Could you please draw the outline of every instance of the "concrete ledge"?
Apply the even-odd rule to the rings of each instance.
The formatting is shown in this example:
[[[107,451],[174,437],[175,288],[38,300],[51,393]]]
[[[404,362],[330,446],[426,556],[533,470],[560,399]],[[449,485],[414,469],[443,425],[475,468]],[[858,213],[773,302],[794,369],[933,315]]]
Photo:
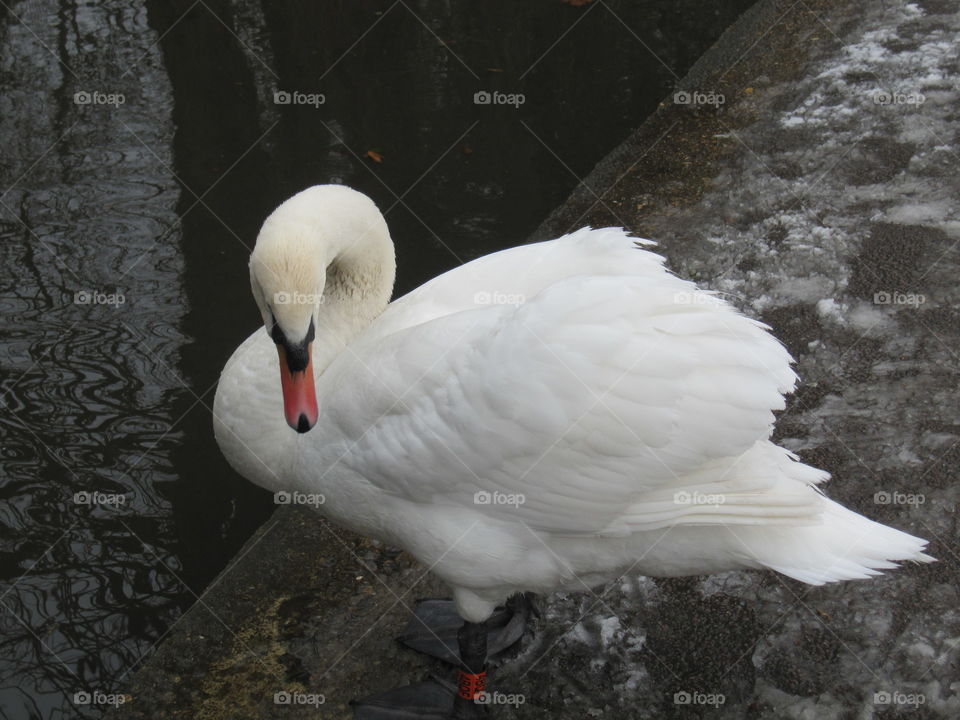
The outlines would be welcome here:
[[[305,507],[281,506],[175,626],[143,669],[134,678],[129,691],[135,701],[118,708],[111,718],[187,718],[199,720],[272,717],[279,712],[290,718],[324,717],[350,717],[348,702],[360,692],[374,692],[421,679],[422,663],[413,653],[402,652],[393,640],[404,626],[415,598],[443,595],[443,587],[405,555],[336,528]],[[300,704],[276,705],[274,695],[282,693],[323,694],[322,705]]]

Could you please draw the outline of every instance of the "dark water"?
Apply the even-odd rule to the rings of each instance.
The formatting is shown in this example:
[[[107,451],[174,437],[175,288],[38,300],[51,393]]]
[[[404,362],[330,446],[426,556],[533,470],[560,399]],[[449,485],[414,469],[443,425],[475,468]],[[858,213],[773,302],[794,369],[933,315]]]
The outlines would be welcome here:
[[[312,183],[343,181],[371,195],[386,213],[398,249],[400,293],[468,259],[522,241],[598,161],[648,115],[701,53],[750,2],[744,0],[710,3],[670,0],[636,3],[598,0],[578,8],[557,0],[531,2],[251,0],[9,0],[0,6],[0,199],[2,342],[0,349],[0,718],[98,717],[104,704],[75,704],[75,693],[114,693],[271,509],[270,499],[229,472],[213,441],[209,411],[219,370],[233,348],[258,324],[247,283],[246,260],[262,218],[284,198]],[[524,95],[512,104],[475,104],[479,91]],[[276,104],[276,92],[298,93],[289,104]]]

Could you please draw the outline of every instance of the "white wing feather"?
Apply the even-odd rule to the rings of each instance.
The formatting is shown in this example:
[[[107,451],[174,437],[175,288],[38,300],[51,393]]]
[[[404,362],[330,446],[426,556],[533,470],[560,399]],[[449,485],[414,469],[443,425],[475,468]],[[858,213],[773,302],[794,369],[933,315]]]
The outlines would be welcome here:
[[[828,475],[796,462],[787,452],[768,443],[774,413],[796,381],[787,351],[762,325],[662,269],[662,260],[620,229],[586,230],[552,241],[487,256],[441,276],[398,301],[328,368],[321,379],[327,409],[352,450],[342,461],[383,490],[416,502],[474,506],[476,493],[503,493],[484,512],[554,534],[618,535],[679,524],[814,524],[823,510],[819,495],[809,487]],[[525,300],[519,304],[476,305],[478,287],[492,299]]]

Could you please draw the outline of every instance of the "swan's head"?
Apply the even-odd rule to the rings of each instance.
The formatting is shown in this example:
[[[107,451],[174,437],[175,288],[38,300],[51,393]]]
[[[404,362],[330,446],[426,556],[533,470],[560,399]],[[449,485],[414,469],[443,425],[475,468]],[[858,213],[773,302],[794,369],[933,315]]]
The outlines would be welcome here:
[[[337,336],[344,341],[354,323],[368,322],[385,307],[391,293],[395,268],[392,243],[383,218],[372,201],[364,195],[344,186],[324,185],[310,188],[294,196],[279,206],[264,222],[250,260],[251,288],[268,333],[278,348],[285,419],[291,427],[301,433],[307,432],[316,424],[319,414],[314,380],[313,344],[318,332],[325,337]],[[344,305],[349,305],[349,322],[338,326],[337,321],[343,322]]]
[[[251,288],[268,333],[277,346],[286,423],[299,432],[308,432],[317,421],[318,411],[312,362],[312,354],[318,319],[318,309],[323,296],[325,281],[325,271],[298,232],[296,226],[273,227],[268,219],[259,237],[250,262]]]

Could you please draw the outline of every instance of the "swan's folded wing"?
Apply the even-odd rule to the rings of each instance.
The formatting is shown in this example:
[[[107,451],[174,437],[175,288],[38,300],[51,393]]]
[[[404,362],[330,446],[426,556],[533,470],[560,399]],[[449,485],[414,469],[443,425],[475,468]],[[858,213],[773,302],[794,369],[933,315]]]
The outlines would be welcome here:
[[[327,409],[342,431],[347,449],[343,462],[386,491],[413,501],[468,506],[548,532],[619,534],[686,522],[757,522],[757,516],[809,519],[818,502],[808,486],[822,478],[798,471],[796,483],[777,468],[778,461],[805,468],[782,453],[765,478],[755,448],[770,435],[774,414],[796,381],[787,351],[759,324],[688,283],[662,271],[654,276],[575,276],[555,283],[519,305],[494,305],[455,313],[350,346],[321,378]],[[713,487],[722,488],[727,508],[711,510],[708,503],[684,502],[682,493],[705,493]]]

